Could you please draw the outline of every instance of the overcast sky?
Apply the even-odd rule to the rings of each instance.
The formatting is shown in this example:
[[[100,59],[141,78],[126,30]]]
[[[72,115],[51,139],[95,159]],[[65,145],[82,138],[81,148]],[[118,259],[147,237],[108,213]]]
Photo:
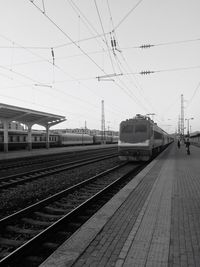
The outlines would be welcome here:
[[[106,128],[118,130],[120,122],[137,114],[155,113],[154,119],[160,127],[169,132],[174,132],[177,128],[179,116],[181,112],[181,94],[184,94],[185,118],[195,117],[191,122],[192,131],[200,130],[200,30],[200,0],[79,0],[0,0],[0,103],[3,103],[66,116],[67,121],[53,128],[66,128],[85,127],[85,120],[89,129],[101,129],[101,101],[104,100],[105,120]],[[114,37],[116,45],[112,50],[111,41]],[[143,76],[142,71],[155,71]],[[145,45],[154,45],[148,48],[140,48]]]

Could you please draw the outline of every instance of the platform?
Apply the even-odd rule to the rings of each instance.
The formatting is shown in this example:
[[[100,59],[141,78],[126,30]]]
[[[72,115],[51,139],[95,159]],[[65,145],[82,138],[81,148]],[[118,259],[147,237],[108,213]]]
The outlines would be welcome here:
[[[1,151],[0,154],[0,161],[3,160],[19,158],[32,157],[40,155],[58,154],[61,153],[74,152],[84,150],[88,150],[106,148],[113,147],[117,147],[117,144],[107,144],[103,145],[95,145],[75,146],[57,147],[46,149],[47,148],[34,149],[30,150],[32,151],[26,150],[22,150],[10,151],[6,153]]]
[[[76,266],[74,267],[91,266],[108,267],[113,266],[117,267],[148,266],[154,267],[167,266],[200,266],[200,163],[199,159],[200,155],[200,149],[196,147],[191,146],[191,155],[187,155],[183,146],[179,149],[174,145],[170,145],[158,158],[153,161],[90,219],[69,239],[58,248],[40,267],[51,267],[55,266],[62,267]]]

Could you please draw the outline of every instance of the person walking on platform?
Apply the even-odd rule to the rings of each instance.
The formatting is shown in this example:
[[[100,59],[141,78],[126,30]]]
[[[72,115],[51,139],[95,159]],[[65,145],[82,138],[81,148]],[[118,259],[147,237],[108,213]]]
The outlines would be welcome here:
[[[180,150],[180,140],[178,140],[177,145]]]
[[[185,143],[188,156],[189,154],[190,156],[190,145],[189,138],[188,138]]]

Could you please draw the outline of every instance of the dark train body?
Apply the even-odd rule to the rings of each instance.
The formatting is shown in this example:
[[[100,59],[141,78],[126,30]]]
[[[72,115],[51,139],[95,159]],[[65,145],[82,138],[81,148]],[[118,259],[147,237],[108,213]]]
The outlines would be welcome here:
[[[50,147],[58,147],[76,145],[87,145],[100,144],[101,142],[101,135],[92,135],[86,134],[64,133],[62,134],[58,133],[50,133],[49,137],[49,141]],[[20,130],[9,130],[8,133],[8,150],[13,150],[26,149],[27,147],[27,137],[28,135],[26,131]],[[34,130],[32,130],[32,148],[45,148],[46,146],[46,133],[42,131]],[[105,140],[107,144],[113,144],[118,142],[118,136],[105,136]],[[0,150],[3,150],[4,145],[3,140],[3,130],[0,130]]]
[[[152,156],[165,148],[169,144],[173,141],[173,138],[155,124],[150,118],[137,114],[135,118],[126,120],[121,122],[120,127],[118,146],[119,156],[120,160],[135,161],[148,161]]]
[[[191,144],[193,145],[200,146],[200,132],[198,131],[190,134],[190,138],[189,139]]]

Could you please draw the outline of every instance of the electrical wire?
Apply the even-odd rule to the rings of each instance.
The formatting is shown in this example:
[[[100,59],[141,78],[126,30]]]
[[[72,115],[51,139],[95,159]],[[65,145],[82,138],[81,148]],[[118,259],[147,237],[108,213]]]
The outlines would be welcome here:
[[[67,0],[75,12],[77,14],[82,16],[84,25],[86,26],[89,32],[93,35],[93,39],[95,39],[98,44],[102,49],[104,52],[105,50],[101,45],[97,38],[97,37],[101,37],[106,35],[106,33],[101,34],[100,35],[94,27],[92,23],[89,21],[87,17],[73,1],[74,0]],[[106,41],[102,38],[101,38],[103,42],[104,44],[105,42]],[[94,34],[95,32],[96,36]],[[83,38],[82,40],[84,40]],[[86,39],[85,40],[86,42]]]
[[[115,27],[114,29],[113,27],[113,31],[115,31],[127,18],[141,3],[143,0],[139,0],[141,1],[138,1],[138,3],[132,7],[130,11],[125,15]]]
[[[200,38],[196,38],[194,39],[188,39],[176,41],[163,42],[159,43],[142,45],[138,45],[127,47],[122,47],[121,49],[125,50],[134,49],[142,49],[160,46],[165,46],[182,44],[187,43],[195,42],[199,42],[200,40]],[[57,48],[61,48],[73,44],[73,42],[70,42],[69,43],[61,44],[56,46],[52,46],[46,47],[48,46],[22,46],[24,47],[18,46],[0,46],[0,49],[13,49],[11,48],[20,49],[25,49],[48,50],[52,48],[57,49]],[[100,38],[105,35],[109,35],[111,32],[111,31],[109,32],[105,32],[105,34],[98,34],[95,36],[90,37],[81,39],[74,42],[78,43],[91,40],[94,39]],[[112,30],[113,32],[115,31],[113,30]]]
[[[90,59],[91,63],[92,61],[94,65],[95,64],[97,68],[101,70],[102,72],[106,74],[102,68],[85,52],[71,37],[56,24],[47,14],[42,12],[42,11],[35,3],[30,0],[29,1],[46,17],[60,32],[74,44],[86,57]]]
[[[94,0],[95,5],[99,19],[101,26],[104,36],[106,45],[108,49],[109,57],[111,62],[112,68],[115,74],[114,62],[113,64],[113,62],[110,51],[110,48],[108,44],[104,29],[102,21],[99,10],[97,5],[96,0]]]
[[[161,43],[149,44],[137,46],[125,47],[121,48],[125,50],[130,49],[138,49],[139,47],[139,49],[143,48],[142,49],[154,47],[160,46],[164,46],[175,45],[194,42],[199,42],[200,40],[200,38],[197,38],[193,39],[189,39],[177,41],[163,42]]]
[[[133,72],[127,73],[123,73],[124,76],[129,75],[136,75],[138,74],[143,75],[147,75],[156,73],[167,72],[173,72],[187,70],[196,69],[200,68],[200,66],[191,66],[189,67],[183,67],[168,69],[157,70],[149,71]]]
[[[90,58],[88,59],[92,59],[91,60],[105,75],[107,75],[105,71],[90,57],[89,56],[90,55],[86,55],[88,54],[82,49],[72,40],[70,36],[63,31],[50,17],[43,13],[41,9],[30,0],[29,1],[46,17],[57,29],[58,29],[77,47],[78,47],[79,51],[80,49],[82,53],[88,57]]]
[[[79,82],[81,81],[94,79],[96,77],[92,77],[83,79],[79,79],[75,78],[69,74],[67,73],[61,68],[57,65],[53,65],[52,61],[48,60],[50,59],[45,59],[45,58],[35,53],[36,52],[28,51],[30,50],[26,48],[21,46],[22,45],[16,44],[19,46],[35,56],[44,59],[41,61],[43,61],[47,62],[53,66],[53,68],[55,67],[60,71],[64,73],[66,75],[71,77],[73,79],[67,81],[68,82],[70,82],[74,81]],[[30,80],[34,83],[34,87],[35,86],[40,86],[44,87],[44,84],[33,79],[18,72],[15,72],[15,74]],[[82,83],[83,86],[93,94],[97,97],[97,95],[93,93],[93,91],[86,85]],[[13,41],[4,36],[0,36],[3,38],[8,41],[13,43],[15,44],[17,43]],[[0,67],[6,69],[6,70],[14,73],[14,71],[11,71],[9,67],[2,66]],[[54,85],[55,84],[62,82],[66,82],[66,81],[59,81],[54,81]],[[29,85],[25,85],[26,86],[32,87],[33,85],[33,84]],[[21,83],[24,87],[24,84],[25,83],[19,82]],[[103,98],[99,96],[98,96],[101,100]],[[9,79],[13,80],[14,79],[9,77]],[[53,86],[47,86],[50,88]],[[55,88],[54,86],[54,90],[58,90]],[[15,79],[16,81],[16,78]]]
[[[125,69],[125,71],[126,73],[126,69],[125,68],[120,61],[117,55],[117,53],[114,54],[114,55],[120,71],[120,73],[123,73]],[[110,17],[111,23],[113,29],[115,28],[114,26],[114,22],[112,16],[111,7],[110,9],[109,1],[107,0],[107,4]],[[127,65],[129,70],[130,70],[130,68],[125,58],[121,49],[122,48],[120,48],[115,51],[120,52],[120,57],[121,55],[123,59],[126,64]],[[117,39],[117,44],[119,45],[118,39],[116,35],[116,31],[114,30],[112,30],[113,35],[114,33],[115,39],[116,41]],[[133,81],[134,86],[138,89],[139,89],[136,83],[134,82]],[[131,90],[126,86],[128,90],[131,94],[133,94],[132,90]],[[148,104],[149,104],[149,100],[148,102],[144,96],[143,97]],[[138,98],[134,95],[134,96],[138,102]],[[140,88],[139,92],[141,93],[140,90],[142,91],[142,88]],[[132,76],[131,75],[132,81],[134,76]],[[120,77],[119,79],[121,80]],[[130,79],[129,80],[130,82]],[[143,104],[142,105],[143,107]]]
[[[200,82],[199,82],[193,93],[192,97],[189,99],[187,107],[189,106],[197,93],[200,87]]]

